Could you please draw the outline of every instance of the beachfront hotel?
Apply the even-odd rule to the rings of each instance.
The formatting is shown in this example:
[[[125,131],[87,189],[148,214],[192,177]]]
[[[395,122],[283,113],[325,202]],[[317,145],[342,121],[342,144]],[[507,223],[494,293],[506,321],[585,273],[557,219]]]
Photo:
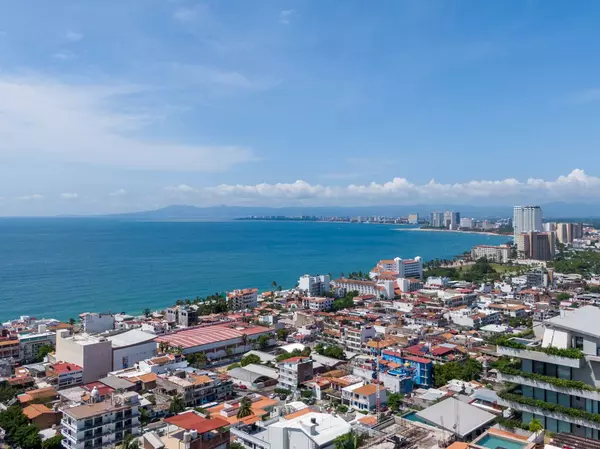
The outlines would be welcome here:
[[[499,368],[499,380],[517,385],[514,390],[509,389],[499,394],[501,400],[500,405],[507,406],[519,412],[524,423],[528,423],[535,418],[549,431],[570,433],[587,438],[600,439],[600,325],[600,309],[593,306],[586,306],[572,311],[561,311],[561,315],[545,321],[545,329],[542,341],[513,338],[497,346],[497,352],[501,355],[511,357],[516,363],[506,367]]]

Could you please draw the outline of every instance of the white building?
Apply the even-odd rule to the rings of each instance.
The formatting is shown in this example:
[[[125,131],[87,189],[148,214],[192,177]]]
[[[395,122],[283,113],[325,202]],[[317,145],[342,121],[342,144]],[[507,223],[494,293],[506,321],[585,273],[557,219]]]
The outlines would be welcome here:
[[[228,293],[227,296],[227,300],[230,304],[231,310],[240,310],[253,309],[257,307],[258,293],[258,289],[254,288],[240,290],[238,289]]]
[[[310,357],[298,356],[283,360],[277,364],[278,376],[278,387],[292,391],[296,391],[299,385],[306,381],[311,380],[313,376],[313,362]]]
[[[471,229],[473,226],[473,219],[471,218],[464,217],[460,219],[460,228],[464,228]]]
[[[510,254],[511,248],[507,245],[491,246],[493,245],[478,245],[473,247],[471,251],[471,255],[472,259],[477,260],[483,258],[487,259],[488,261],[492,261],[500,263],[505,263],[509,262],[510,258]]]
[[[341,342],[348,351],[360,353],[366,343],[375,337],[377,333],[374,327],[370,325],[366,325],[359,328],[349,327],[344,327]]]
[[[84,332],[90,334],[100,333],[115,329],[114,328],[115,318],[113,314],[88,313],[84,313],[80,315],[80,320],[82,321]]]
[[[115,394],[111,398],[101,402],[95,402],[74,407],[63,409],[62,427],[61,432],[63,436],[62,445],[68,449],[103,448],[114,447],[123,441],[128,434],[136,435],[140,434],[139,401],[138,393],[132,392],[127,392],[122,394]]]
[[[231,427],[231,433],[246,449],[287,449],[298,448],[333,449],[335,439],[350,432],[352,426],[340,417],[324,413],[312,412],[289,419],[281,418],[280,421],[269,425],[265,428]]]
[[[331,280],[329,275],[325,275],[311,276],[307,274],[300,277],[298,283],[298,289],[304,293],[309,296],[322,296],[330,290],[330,282]]]
[[[396,282],[401,292],[406,293],[410,293],[418,290],[423,288],[423,284],[420,279],[410,278],[398,278]]]
[[[416,213],[412,214],[409,214],[407,220],[409,224],[418,224],[419,220],[419,215]]]
[[[421,278],[422,274],[423,262],[421,257],[418,256],[413,259],[402,259],[398,257],[394,259],[396,266],[396,271],[401,278]]]
[[[394,290],[395,281],[391,280],[377,281],[364,281],[341,278],[334,280],[334,286],[339,294],[342,295],[347,292],[357,291],[361,295],[374,295],[379,299],[381,295],[385,299],[392,299],[395,295],[395,288]]]
[[[140,330],[134,329],[107,338],[110,342],[112,346],[112,370],[114,371],[127,368],[132,366],[136,363],[154,357],[157,352],[157,343],[153,340],[157,337],[153,334],[149,333]]]
[[[448,286],[449,282],[450,282],[450,278],[446,277],[436,276],[431,276],[427,278],[425,286],[426,288],[430,287],[437,288],[442,288]]]
[[[539,232],[543,231],[542,218],[542,212],[540,206],[514,206],[514,213],[513,223],[514,233],[514,241],[516,242],[519,235],[523,233],[534,232]]]
[[[377,405],[377,386],[374,384],[365,384],[361,382],[361,383],[349,386],[342,389],[342,403],[359,410],[367,411],[376,409]],[[380,386],[380,405],[384,407],[387,403],[387,390],[384,386]]]
[[[54,346],[56,339],[56,332],[48,332],[44,331],[46,325],[38,327],[42,328],[36,333],[19,334],[20,359],[21,363],[27,364],[35,361],[38,355],[39,350],[42,346],[49,345]]]
[[[326,297],[318,298],[309,297],[305,297],[303,300],[303,304],[304,308],[313,311],[324,311],[328,310],[332,307],[333,303],[333,298]]]

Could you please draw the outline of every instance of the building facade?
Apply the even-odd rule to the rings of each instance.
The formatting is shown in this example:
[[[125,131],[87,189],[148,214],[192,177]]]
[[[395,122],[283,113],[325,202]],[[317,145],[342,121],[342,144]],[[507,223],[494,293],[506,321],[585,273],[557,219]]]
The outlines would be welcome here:
[[[545,329],[541,345],[537,342],[522,342],[522,347],[497,346],[497,353],[518,360],[519,366],[509,371],[500,370],[499,377],[502,381],[517,385],[515,390],[501,394],[501,405],[508,406],[519,412],[524,423],[528,423],[535,418],[549,431],[570,433],[589,438],[600,439],[600,424],[597,419],[600,408],[600,329],[597,324],[600,320],[600,309],[594,306],[585,306],[570,312],[563,311],[561,315],[545,321]]]
[[[430,215],[430,225],[431,227],[440,228],[444,226],[444,216],[442,212],[432,212]]]
[[[291,391],[296,391],[301,383],[312,379],[313,375],[313,362],[311,358],[299,356],[283,360],[276,365],[279,373],[278,386]]]
[[[325,275],[311,276],[306,274],[300,277],[298,281],[298,289],[308,296],[322,296],[330,290],[330,282],[331,280],[329,275]]]
[[[514,233],[514,240],[517,241],[518,236],[523,233],[535,232],[539,232],[543,231],[542,218],[542,209],[538,206],[515,206],[514,209],[513,223]]]
[[[491,245],[478,245],[473,247],[471,251],[471,255],[472,259],[477,260],[482,258],[499,263],[507,263],[510,259],[510,254],[511,250],[510,246],[506,245],[493,246]]]
[[[128,434],[136,435],[140,434],[139,401],[137,393],[129,392],[112,396],[107,400],[63,409],[62,427],[61,432],[63,436],[62,445],[68,449],[78,449],[114,447],[122,442]]]
[[[246,289],[238,289],[228,293],[227,296],[227,300],[230,306],[231,310],[239,311],[240,310],[251,310],[257,307],[258,293],[258,289],[254,288],[250,288]]]

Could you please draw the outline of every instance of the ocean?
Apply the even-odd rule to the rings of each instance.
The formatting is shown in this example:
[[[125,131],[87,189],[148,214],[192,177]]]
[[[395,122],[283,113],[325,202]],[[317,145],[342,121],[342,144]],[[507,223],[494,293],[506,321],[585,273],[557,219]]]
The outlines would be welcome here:
[[[396,257],[411,258],[419,255],[426,259],[451,258],[478,244],[502,244],[508,237],[444,232],[397,232],[399,226],[389,225],[308,222],[240,221],[218,222],[145,222],[84,218],[0,218],[0,321],[22,316],[53,317],[65,320],[86,311],[139,313],[145,308],[158,309],[172,304],[178,299],[193,298],[236,288],[256,287],[262,290],[270,289],[273,281],[285,288],[294,287],[300,275],[330,273],[334,276],[353,271],[368,271],[378,260]]]

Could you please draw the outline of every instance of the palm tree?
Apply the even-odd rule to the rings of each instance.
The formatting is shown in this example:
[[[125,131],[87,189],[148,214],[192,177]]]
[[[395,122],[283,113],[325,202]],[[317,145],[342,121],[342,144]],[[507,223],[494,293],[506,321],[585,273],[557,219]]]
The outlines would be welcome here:
[[[140,447],[139,440],[138,440],[131,434],[127,434],[124,439],[120,446],[121,449],[139,449]]]
[[[271,284],[274,290],[277,288],[277,283],[276,281],[272,281],[272,282]]]
[[[248,338],[247,334],[243,333],[241,337],[241,345],[245,348],[247,344],[247,340]]]
[[[240,400],[239,407],[236,417],[239,419],[241,419],[254,414],[254,412],[252,409],[252,403],[248,397],[244,397]]]
[[[364,442],[364,436],[354,431],[350,431],[349,433],[342,435],[338,437],[334,440],[334,449],[358,449]]]
[[[151,310],[149,308],[145,308],[143,311],[143,315],[147,318],[152,314]]]
[[[544,428],[542,424],[539,420],[535,419],[532,419],[529,424],[529,430],[532,432],[537,434],[539,432]]]
[[[169,407],[169,413],[173,414],[177,414],[185,410],[185,403],[182,396],[180,395],[176,395],[171,399]]]

